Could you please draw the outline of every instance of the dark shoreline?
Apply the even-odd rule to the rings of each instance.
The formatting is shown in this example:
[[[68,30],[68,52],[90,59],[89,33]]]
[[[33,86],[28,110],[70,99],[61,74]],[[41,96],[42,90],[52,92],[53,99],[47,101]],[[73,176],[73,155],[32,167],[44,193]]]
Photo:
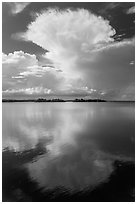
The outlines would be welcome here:
[[[135,101],[120,101],[116,100],[118,101],[114,100],[116,101],[111,100],[95,99],[86,99],[88,100],[84,99],[76,99],[72,100],[68,99],[69,100],[57,99],[19,99],[21,100],[15,99],[2,99],[2,102],[123,102],[121,103],[126,102],[135,103]]]

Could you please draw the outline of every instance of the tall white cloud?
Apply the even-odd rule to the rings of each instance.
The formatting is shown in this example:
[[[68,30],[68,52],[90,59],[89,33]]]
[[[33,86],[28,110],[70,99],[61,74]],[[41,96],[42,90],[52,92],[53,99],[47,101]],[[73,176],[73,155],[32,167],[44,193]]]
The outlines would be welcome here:
[[[74,76],[76,65],[75,65],[77,58],[82,57],[84,52],[85,54],[88,49],[92,50],[101,46],[105,44],[113,41],[112,37],[115,33],[115,30],[109,25],[109,21],[105,20],[102,18],[90,13],[89,11],[82,9],[76,11],[68,10],[62,11],[51,9],[37,15],[35,21],[30,24],[26,33],[22,34],[22,37],[35,43],[45,49],[51,51],[45,56],[53,61],[56,66],[60,66],[70,77]],[[77,72],[77,75],[81,74]],[[71,68],[71,73],[70,71]]]
[[[52,76],[55,76],[52,83],[51,78],[44,74],[46,69],[40,65],[42,64],[35,63],[35,66],[29,65],[27,71],[22,71],[22,75],[26,77],[30,77],[30,82],[31,86],[38,86],[38,83],[46,88],[53,89],[53,84],[60,84],[56,90],[56,93],[72,93],[74,94],[78,92],[83,93],[90,94],[95,96],[95,92],[89,90],[97,90],[97,93],[109,93],[113,90],[118,91],[116,90],[123,89],[122,90],[134,82],[134,66],[130,65],[131,61],[134,61],[134,39],[129,40],[125,40],[121,42],[114,42],[113,36],[116,32],[114,28],[109,23],[109,21],[99,16],[97,16],[85,9],[72,10],[68,9],[67,10],[47,9],[47,10],[37,15],[33,22],[29,24],[25,33],[17,34],[23,39],[34,43],[49,51],[49,52],[45,54],[45,61],[50,61],[56,72],[56,77],[53,73]],[[52,72],[50,68],[49,73],[50,76]],[[42,75],[42,77],[36,77],[36,75]]]

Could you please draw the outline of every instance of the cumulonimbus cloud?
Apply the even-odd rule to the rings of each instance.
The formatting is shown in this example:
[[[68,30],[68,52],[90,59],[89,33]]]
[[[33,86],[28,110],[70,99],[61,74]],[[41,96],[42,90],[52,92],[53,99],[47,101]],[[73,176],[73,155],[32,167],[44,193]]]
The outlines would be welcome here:
[[[28,31],[20,36],[24,38],[23,39],[31,41],[36,44],[40,46],[46,50],[50,50],[46,57],[53,61],[56,67],[60,66],[70,77],[74,76],[76,66],[75,63],[77,59],[82,56],[83,58],[83,53],[86,53],[89,49],[92,50],[96,48],[101,47],[105,44],[114,41],[112,37],[115,33],[115,30],[109,25],[109,21],[105,20],[101,17],[95,15],[84,9],[80,9],[73,11],[69,9],[61,11],[56,9],[50,9],[38,15],[32,23],[28,25]],[[77,75],[81,74],[77,72]],[[71,68],[71,73],[70,71]]]
[[[32,41],[45,49],[47,49],[50,51],[54,51],[55,53],[56,48],[64,48],[65,45],[72,49],[81,48],[88,46],[92,48],[99,45],[100,44],[107,43],[114,40],[113,39],[112,37],[115,33],[115,31],[110,24],[108,20],[104,20],[101,16],[97,16],[84,9],[79,9],[75,11],[73,11],[69,9],[61,11],[56,9],[49,9],[49,10],[37,15],[36,19],[28,26],[28,30],[27,31],[24,35],[25,39]],[[75,46],[77,45],[78,47]]]
[[[88,91],[92,89],[97,90],[102,88],[105,92],[110,89],[117,89],[126,87],[130,85],[130,83],[134,81],[134,68],[130,66],[130,62],[134,60],[134,40],[125,40],[121,42],[115,42],[113,38],[116,32],[114,28],[110,25],[109,21],[101,17],[94,14],[87,10],[83,9],[72,10],[70,9],[65,10],[53,9],[48,9],[38,14],[36,14],[36,18],[29,24],[25,33],[17,34],[26,41],[30,41],[40,46],[44,49],[50,51],[45,54],[45,58],[52,62],[52,65],[57,69],[61,70],[65,81],[63,80],[62,86],[60,86],[60,91],[65,90],[69,92],[69,87],[76,90],[83,89],[83,87],[88,87]]]

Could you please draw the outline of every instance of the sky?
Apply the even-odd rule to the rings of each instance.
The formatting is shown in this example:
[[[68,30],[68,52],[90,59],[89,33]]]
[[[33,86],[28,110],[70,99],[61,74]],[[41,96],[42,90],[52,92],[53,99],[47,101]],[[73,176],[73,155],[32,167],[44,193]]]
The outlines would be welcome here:
[[[134,100],[135,96],[135,6],[133,2],[60,2],[2,2],[2,9],[2,92],[3,98],[20,99],[37,98],[41,97],[48,98],[99,98],[109,100]]]

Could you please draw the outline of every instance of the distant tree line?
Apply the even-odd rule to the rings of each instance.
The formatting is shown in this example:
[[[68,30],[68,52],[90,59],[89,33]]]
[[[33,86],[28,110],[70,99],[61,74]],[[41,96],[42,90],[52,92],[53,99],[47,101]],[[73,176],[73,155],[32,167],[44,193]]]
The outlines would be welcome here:
[[[39,99],[2,99],[2,102],[136,102],[134,101],[117,101],[119,100],[115,101],[113,99],[113,101],[101,99],[84,99],[82,98],[78,99],[80,98],[72,99],[67,99],[65,100],[57,98],[53,99],[37,98]]]
[[[2,102],[106,102],[106,100],[98,99],[82,99],[84,98],[78,99],[79,98],[74,99],[70,100],[72,99],[65,100],[57,98],[53,99],[37,98],[39,99],[2,99]]]

